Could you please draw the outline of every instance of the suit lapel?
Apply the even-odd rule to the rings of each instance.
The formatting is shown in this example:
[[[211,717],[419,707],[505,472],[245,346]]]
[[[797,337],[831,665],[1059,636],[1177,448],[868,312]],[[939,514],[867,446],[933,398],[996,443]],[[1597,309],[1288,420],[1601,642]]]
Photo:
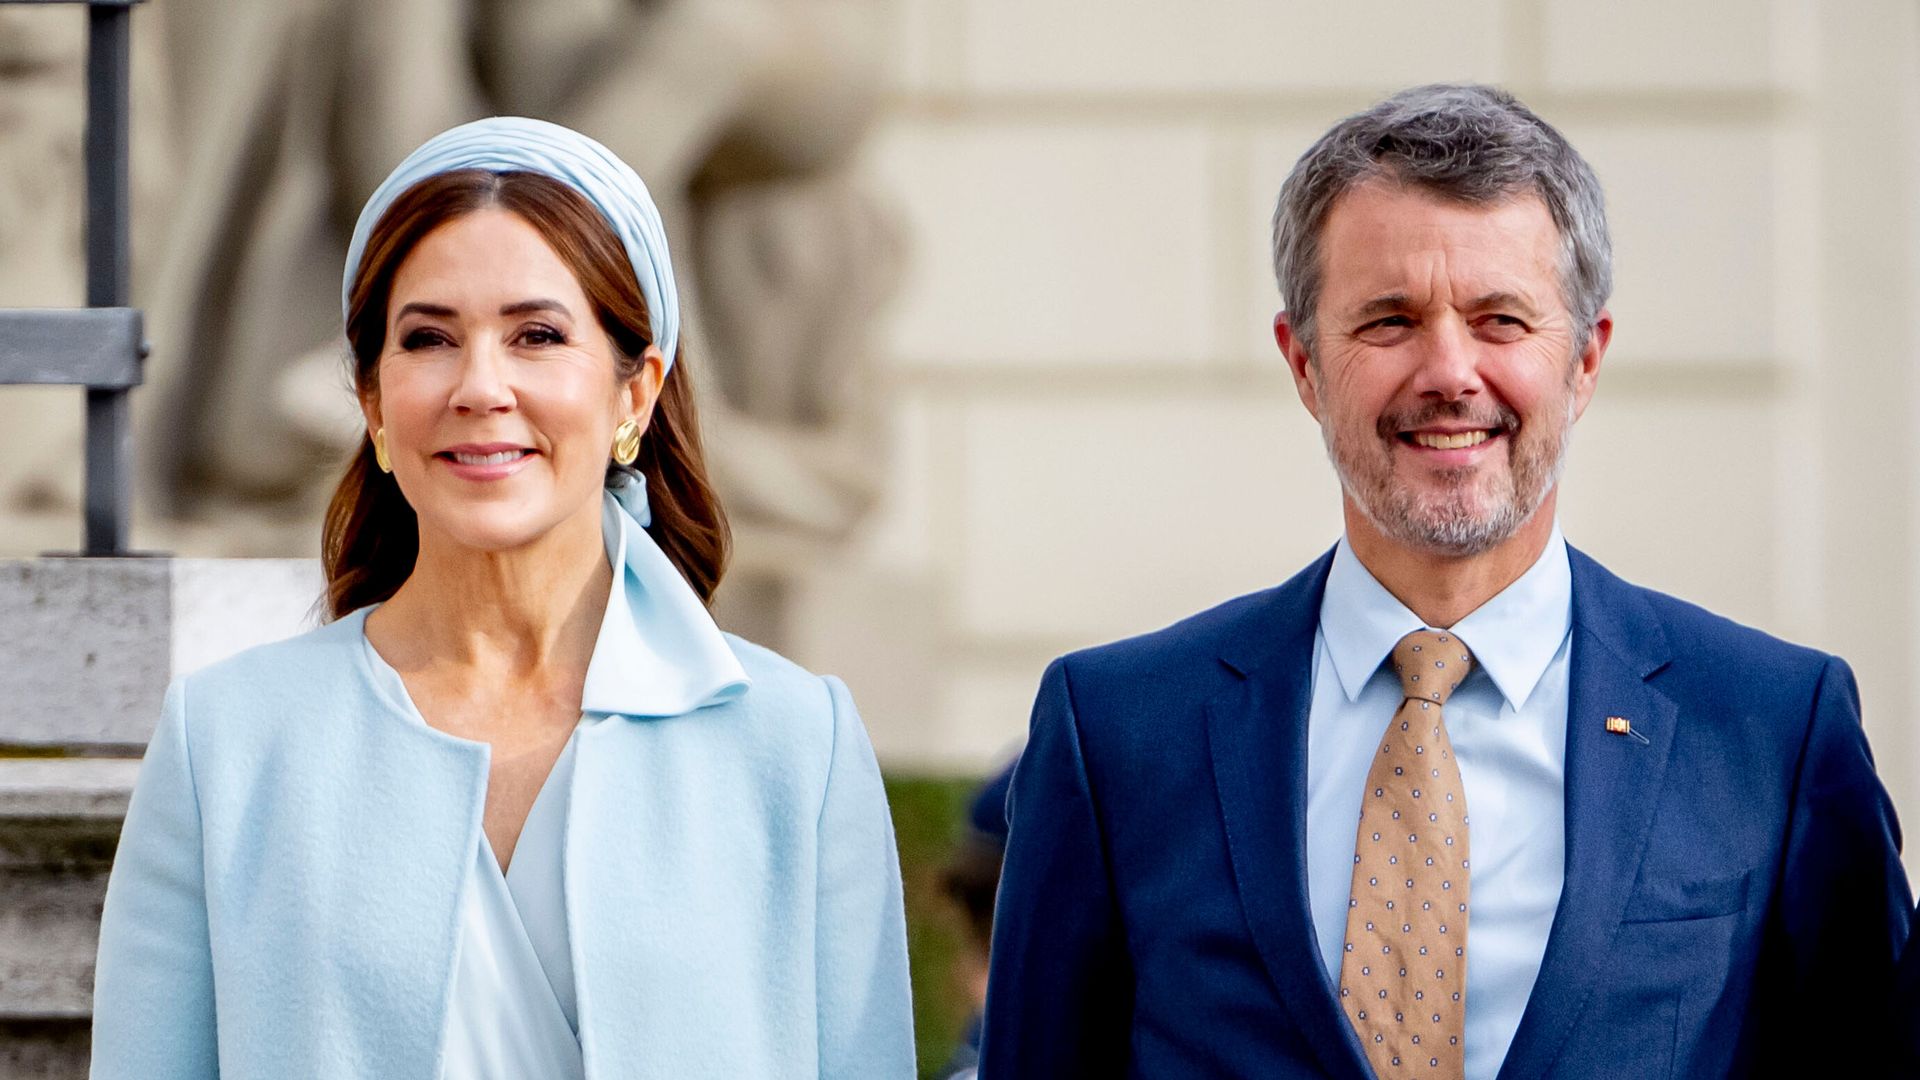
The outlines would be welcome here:
[[[1308,900],[1306,874],[1307,721],[1311,697],[1311,660],[1318,613],[1332,554],[1327,555],[1276,590],[1247,633],[1222,659],[1243,678],[1209,703],[1207,735],[1233,871],[1251,935],[1286,1009],[1329,1075],[1362,1079],[1371,1076],[1346,1018],[1333,995],[1319,955]]]
[[[1573,612],[1564,786],[1566,842],[1564,886],[1536,984],[1499,1077],[1533,1077],[1547,1074],[1595,986],[1600,967],[1595,959],[1607,955],[1635,883],[1675,735],[1677,707],[1646,681],[1671,659],[1663,629],[1637,592],[1579,552],[1569,549],[1573,575]],[[1607,730],[1608,717],[1623,717],[1646,742]]]

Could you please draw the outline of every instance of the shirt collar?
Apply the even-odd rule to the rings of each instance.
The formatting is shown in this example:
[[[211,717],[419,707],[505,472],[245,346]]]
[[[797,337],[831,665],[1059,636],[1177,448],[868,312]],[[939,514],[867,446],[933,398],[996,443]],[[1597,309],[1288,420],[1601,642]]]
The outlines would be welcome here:
[[[585,679],[582,712],[653,717],[678,715],[741,695],[751,681],[702,602],[662,551],[621,502],[609,492],[603,504],[603,537],[614,574],[606,611]]]
[[[1571,573],[1564,539],[1557,522],[1539,558],[1522,576],[1450,628],[1466,645],[1513,709],[1522,708],[1564,641],[1571,623]],[[1424,623],[1381,585],[1361,563],[1344,535],[1336,548],[1323,597],[1319,619],[1321,635],[1342,688],[1350,702],[1357,700],[1365,685],[1405,634],[1424,628]]]

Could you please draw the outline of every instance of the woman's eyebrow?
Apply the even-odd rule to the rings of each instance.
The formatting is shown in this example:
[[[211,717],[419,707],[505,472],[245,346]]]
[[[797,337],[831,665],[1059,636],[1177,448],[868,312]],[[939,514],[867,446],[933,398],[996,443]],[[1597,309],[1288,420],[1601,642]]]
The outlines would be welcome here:
[[[500,308],[500,315],[505,316],[524,314],[537,311],[551,311],[571,318],[571,313],[565,305],[555,299],[530,299],[506,305]]]
[[[410,314],[418,314],[430,317],[447,318],[453,318],[457,313],[453,308],[442,305],[433,304],[422,302],[409,302],[401,307],[394,315],[396,321]]]

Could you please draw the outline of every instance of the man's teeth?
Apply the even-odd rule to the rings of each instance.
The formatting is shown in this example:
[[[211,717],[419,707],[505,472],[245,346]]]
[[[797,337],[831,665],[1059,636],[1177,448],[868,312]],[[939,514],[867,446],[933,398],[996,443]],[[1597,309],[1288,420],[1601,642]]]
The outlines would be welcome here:
[[[525,454],[525,450],[511,450],[488,454],[480,454],[457,452],[452,453],[452,457],[457,463],[465,465],[495,465],[508,463],[518,459]]]
[[[1486,429],[1452,434],[1419,432],[1413,433],[1412,438],[1417,445],[1437,449],[1459,449],[1477,445],[1491,437],[1492,433]]]

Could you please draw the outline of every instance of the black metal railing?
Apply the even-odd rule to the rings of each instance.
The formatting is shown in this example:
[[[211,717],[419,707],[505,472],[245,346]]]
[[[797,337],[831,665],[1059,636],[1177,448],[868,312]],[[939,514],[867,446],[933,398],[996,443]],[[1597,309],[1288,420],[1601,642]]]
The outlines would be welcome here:
[[[86,387],[85,516],[84,554],[92,557],[127,554],[132,478],[129,391],[140,383],[146,353],[142,314],[131,303],[130,202],[130,10],[143,0],[0,0],[0,4],[84,3],[88,9],[87,104],[85,138],[85,190],[86,308],[77,309],[0,309],[0,383],[77,385]]]

